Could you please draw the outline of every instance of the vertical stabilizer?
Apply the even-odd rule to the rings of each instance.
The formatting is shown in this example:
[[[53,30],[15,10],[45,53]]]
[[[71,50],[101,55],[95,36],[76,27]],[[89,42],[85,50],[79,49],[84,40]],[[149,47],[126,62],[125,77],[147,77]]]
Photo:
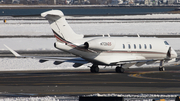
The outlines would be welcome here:
[[[47,19],[48,20],[51,27],[57,40],[61,42],[68,41],[70,41],[71,43],[71,41],[83,38],[83,35],[79,34],[76,34],[69,25],[65,19],[63,12],[59,10],[51,10],[43,13],[41,13],[41,16]]]

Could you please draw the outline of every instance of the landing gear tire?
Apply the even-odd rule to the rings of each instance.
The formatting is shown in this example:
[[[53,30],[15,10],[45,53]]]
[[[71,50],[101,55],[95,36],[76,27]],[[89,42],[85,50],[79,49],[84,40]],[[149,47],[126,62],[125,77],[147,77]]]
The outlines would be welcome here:
[[[159,71],[165,71],[165,68],[163,67],[159,67]]]
[[[125,69],[124,71],[124,68],[120,67],[116,67],[116,73],[124,73]]]
[[[98,65],[93,65],[90,69],[91,73],[98,73],[99,71],[99,69]]]

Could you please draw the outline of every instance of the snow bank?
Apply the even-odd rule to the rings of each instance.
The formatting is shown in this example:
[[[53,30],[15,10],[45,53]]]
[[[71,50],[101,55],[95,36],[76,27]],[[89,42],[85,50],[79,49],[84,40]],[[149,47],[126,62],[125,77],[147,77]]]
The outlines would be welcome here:
[[[87,96],[95,96],[99,97],[102,96],[100,97],[104,96],[108,96],[117,97],[115,96],[119,97],[132,98],[174,98],[180,95],[180,94],[102,94],[96,93],[98,94],[84,95]]]
[[[50,26],[47,24],[21,24],[15,23],[17,24],[0,24],[0,34],[1,36],[6,35],[4,36],[11,35],[30,35],[28,36],[32,35],[30,36],[35,35],[33,36],[40,35],[52,35],[52,32]]]
[[[0,38],[0,50],[6,50],[8,49],[4,47],[4,43],[5,44],[14,50],[23,50],[27,51],[34,50],[56,50],[58,49],[54,48],[54,42],[56,42],[56,39],[54,38]]]
[[[179,20],[170,20],[172,21],[166,20],[161,20],[169,18],[174,19],[180,19],[180,14],[154,14],[152,15],[141,15],[121,16],[94,16],[76,17],[68,16],[67,19],[75,19],[73,20],[68,20],[69,23],[72,28],[76,33],[90,35],[105,34],[109,33],[110,34],[137,34],[137,33],[141,35],[142,34],[180,34],[180,30],[179,26],[180,26]],[[47,20],[36,20],[36,18],[33,18],[33,20],[20,20],[20,18],[15,18],[18,20],[10,20],[10,17],[8,21],[7,19],[7,23],[1,22],[0,23],[0,35],[34,35],[51,35],[53,34]],[[161,19],[160,21],[154,20],[156,21],[144,21],[138,20],[134,21],[124,20],[116,20],[118,19]],[[101,20],[88,20],[90,19],[103,19]],[[86,19],[84,20],[76,20],[78,19]],[[2,19],[8,18],[6,17],[4,18],[0,17]],[[102,20],[104,19],[111,19],[109,20]]]
[[[54,65],[53,62],[55,61],[48,61],[44,63],[39,63],[39,60],[37,59],[25,58],[27,59],[13,58],[0,58],[0,70],[3,71],[12,71],[27,70],[56,70],[71,69],[75,69],[72,65],[74,64],[72,63],[63,63],[59,65]],[[84,65],[78,68],[79,69],[89,69],[89,67],[86,67],[91,64],[87,64],[85,65]]]
[[[65,14],[66,19],[72,19],[76,20],[79,19],[77,20],[82,19],[88,19],[86,20],[93,19],[168,19],[166,18],[176,19],[180,18],[180,14],[148,14],[146,15],[122,15],[118,16],[120,15],[114,16],[66,16]],[[13,19],[14,20],[19,19],[17,20],[26,19],[36,19],[34,20],[38,19],[36,20],[40,19],[42,20],[45,18],[41,17],[18,17],[4,16],[0,16],[0,19],[5,19],[9,20]]]
[[[82,24],[70,24],[73,29],[76,33],[83,34],[91,35],[114,34],[121,34],[125,35],[132,34],[140,34],[138,35],[145,34],[149,34],[153,35],[160,34],[180,34],[180,27],[179,29],[180,23],[178,22],[162,22],[156,23],[158,22],[146,23],[141,22],[139,23],[98,23]]]
[[[130,15],[116,16],[84,16],[78,17],[66,16],[67,19],[165,19],[169,18],[174,19],[180,18],[180,14],[149,14],[145,15]]]
[[[0,98],[0,101],[79,101],[78,98],[79,97],[63,97],[65,96],[59,97],[55,97],[57,96],[53,97],[48,96],[46,97],[12,97]]]

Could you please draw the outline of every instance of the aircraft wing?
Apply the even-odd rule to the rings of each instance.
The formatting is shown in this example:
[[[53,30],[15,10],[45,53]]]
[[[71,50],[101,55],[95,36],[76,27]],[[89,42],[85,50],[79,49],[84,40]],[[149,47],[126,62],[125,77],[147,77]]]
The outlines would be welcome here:
[[[54,65],[58,65],[64,62],[69,62],[74,63],[73,67],[78,67],[84,64],[89,63],[89,61],[87,61],[79,57],[35,57],[40,59],[39,62],[42,63],[43,63],[50,60],[53,61],[54,61]]]
[[[128,68],[133,65],[140,67],[141,66],[145,64],[147,64],[147,65],[155,63],[155,62],[159,60],[155,60],[151,59],[153,60],[139,60],[125,61],[124,61],[117,63],[122,65],[122,68]]]
[[[9,46],[3,45],[12,53],[13,53],[14,56],[18,58],[32,58],[39,59],[39,62],[42,63],[46,62],[47,61],[54,61],[54,64],[57,65],[58,65],[64,62],[70,62],[74,63],[73,67],[78,67],[84,64],[89,63],[89,61],[87,61],[79,57],[48,57],[34,56],[23,56],[19,54],[15,51],[8,47]]]
[[[133,65],[140,67],[141,66],[145,64],[147,64],[147,65],[155,63],[157,61],[159,61],[159,59],[151,59],[149,60],[144,58],[146,57],[140,56],[126,56],[124,57],[120,57],[123,59],[120,59],[120,61],[112,63],[112,64],[121,65],[122,65],[122,68],[128,68]]]

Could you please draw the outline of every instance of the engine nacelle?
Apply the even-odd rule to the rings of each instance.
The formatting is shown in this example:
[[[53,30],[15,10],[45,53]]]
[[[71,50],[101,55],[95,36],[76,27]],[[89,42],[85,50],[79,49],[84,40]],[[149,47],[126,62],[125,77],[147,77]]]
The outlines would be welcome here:
[[[84,48],[89,49],[95,50],[99,50],[103,51],[112,50],[115,46],[115,41],[110,38],[96,38],[98,39],[93,39],[89,41],[84,43]]]

